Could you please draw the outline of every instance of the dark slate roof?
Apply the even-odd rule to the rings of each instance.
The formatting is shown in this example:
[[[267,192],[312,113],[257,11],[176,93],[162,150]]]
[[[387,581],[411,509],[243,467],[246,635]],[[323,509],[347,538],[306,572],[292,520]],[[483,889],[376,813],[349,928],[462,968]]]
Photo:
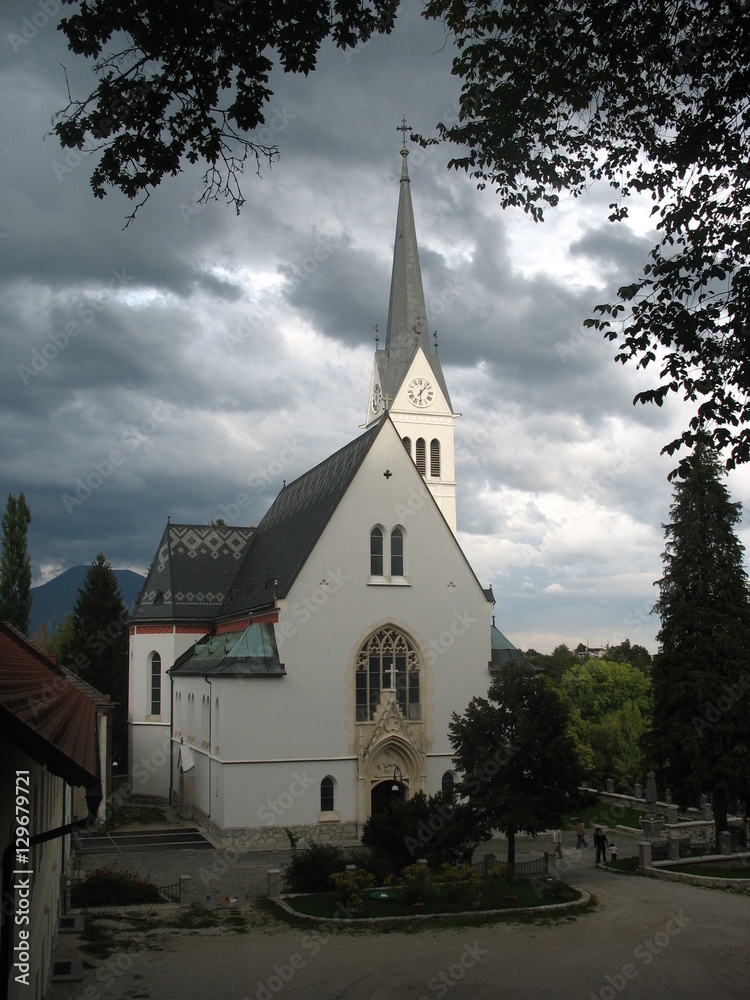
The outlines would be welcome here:
[[[96,707],[93,701],[66,680],[64,676],[36,646],[9,624],[0,622],[0,729],[11,742],[69,784],[92,790],[100,788],[100,766],[98,750]]]
[[[133,614],[133,619],[212,619],[218,614],[229,593],[233,582],[256,533],[257,528],[207,525],[181,525],[168,523]]]
[[[252,624],[244,629],[204,638],[177,660],[169,672],[173,675],[184,676],[285,676],[284,665],[280,663],[273,624]]]
[[[256,536],[235,579],[233,597],[228,597],[222,609],[225,616],[262,607],[274,600],[274,579],[276,597],[285,597],[327,524],[331,518],[387,418],[384,416],[363,434],[283,489],[259,524]]]
[[[521,651],[516,648],[503,634],[495,625],[493,620],[491,627],[491,659],[489,665],[490,671],[494,672],[500,669],[509,662],[513,662],[523,665],[528,665]]]

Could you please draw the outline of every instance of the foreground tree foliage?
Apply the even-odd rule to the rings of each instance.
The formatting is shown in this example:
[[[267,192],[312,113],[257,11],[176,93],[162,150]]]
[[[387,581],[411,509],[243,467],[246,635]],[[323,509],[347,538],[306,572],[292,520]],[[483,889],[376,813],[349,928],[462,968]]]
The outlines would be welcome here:
[[[28,634],[32,601],[30,590],[32,579],[30,561],[27,551],[27,537],[31,514],[22,491],[17,497],[9,493],[5,512],[2,517],[2,552],[0,556],[0,618],[12,625],[24,634]]]
[[[667,394],[678,393],[699,405],[687,429],[663,449],[671,455],[684,446],[692,447],[702,426],[710,429],[716,448],[729,448],[727,467],[750,460],[750,59],[750,12],[746,0],[675,0],[650,4],[634,0],[553,0],[552,5],[523,0],[428,0],[424,16],[441,20],[458,48],[452,71],[463,83],[458,121],[438,125],[437,138],[458,145],[461,151],[449,164],[496,188],[504,206],[520,206],[537,221],[565,195],[579,196],[596,180],[608,181],[614,193],[609,216],[613,222],[627,218],[629,197],[640,192],[650,196],[660,238],[640,279],[619,289],[617,302],[600,305],[588,323],[618,345],[616,360],[660,368],[656,385],[636,395],[636,401],[662,404]]]
[[[750,628],[747,579],[743,566],[743,548],[734,531],[740,519],[740,505],[730,501],[717,456],[706,443],[700,440],[688,468],[688,475],[675,488],[670,521],[665,527],[664,575],[659,582],[660,596],[655,608],[662,621],[658,638],[663,650],[655,657],[653,669],[654,702],[653,731],[648,744],[660,774],[684,803],[697,800],[700,793],[712,792],[717,833],[727,828],[727,808],[735,800],[747,801],[750,790],[750,669],[747,662]]]
[[[361,843],[396,872],[424,857],[431,868],[437,869],[444,863],[470,862],[478,843],[490,839],[491,831],[487,825],[477,821],[478,817],[470,807],[440,792],[428,797],[422,791],[407,801],[396,799],[385,812],[373,814],[363,826]]]
[[[290,0],[259,0],[249,3],[214,0],[94,0],[81,5],[75,0],[62,0],[78,10],[59,22],[72,51],[92,60],[98,83],[86,98],[74,98],[58,116],[53,128],[63,147],[97,152],[100,156],[90,179],[95,197],[102,198],[110,185],[133,199],[141,198],[133,214],[165,176],[179,174],[185,161],[207,163],[203,200],[224,197],[240,209],[244,201],[238,177],[249,157],[258,167],[278,155],[275,145],[253,138],[253,131],[264,125],[272,92],[268,86],[271,69],[278,63],[286,72],[309,74],[315,67],[319,47],[328,37],[340,48],[351,48],[377,32],[391,32],[396,4],[388,0]]]
[[[583,771],[573,727],[570,704],[547,678],[524,666],[509,664],[493,680],[486,699],[474,697],[461,717],[454,712],[449,728],[455,763],[464,776],[456,791],[466,797],[480,824],[504,832],[508,841],[508,864],[515,863],[515,836],[519,831],[534,835],[558,825],[564,812],[573,807]]]

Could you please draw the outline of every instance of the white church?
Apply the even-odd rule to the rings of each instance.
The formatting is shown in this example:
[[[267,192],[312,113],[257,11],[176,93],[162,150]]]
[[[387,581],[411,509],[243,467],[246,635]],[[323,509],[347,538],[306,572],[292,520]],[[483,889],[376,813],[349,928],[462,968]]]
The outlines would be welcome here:
[[[257,527],[167,524],[131,622],[129,654],[129,767],[134,793],[170,802],[218,843],[254,846],[287,845],[285,827],[303,840],[356,841],[368,816],[385,808],[390,796],[437,792],[455,779],[448,729],[452,711],[463,712],[473,695],[486,696],[494,668],[520,654],[490,622],[493,594],[478,581],[457,541],[453,409],[438,356],[429,339],[407,165],[408,150],[404,147],[385,348],[376,346],[364,433],[282,490]]]

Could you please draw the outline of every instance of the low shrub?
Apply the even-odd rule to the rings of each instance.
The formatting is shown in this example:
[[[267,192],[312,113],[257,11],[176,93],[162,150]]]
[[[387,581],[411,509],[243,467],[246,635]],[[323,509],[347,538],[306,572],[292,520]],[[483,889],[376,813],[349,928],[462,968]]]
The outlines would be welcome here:
[[[157,903],[162,901],[158,887],[146,879],[142,879],[136,872],[107,866],[96,869],[86,875],[84,879],[72,886],[72,905],[76,907]]]
[[[356,869],[337,872],[330,876],[330,882],[341,892],[341,901],[356,910],[364,907],[364,894],[375,886],[375,879],[372,874],[362,869]]]
[[[312,843],[303,851],[295,851],[283,874],[284,887],[286,892],[324,892],[330,890],[330,876],[344,868],[346,863],[342,849],[336,845]]]

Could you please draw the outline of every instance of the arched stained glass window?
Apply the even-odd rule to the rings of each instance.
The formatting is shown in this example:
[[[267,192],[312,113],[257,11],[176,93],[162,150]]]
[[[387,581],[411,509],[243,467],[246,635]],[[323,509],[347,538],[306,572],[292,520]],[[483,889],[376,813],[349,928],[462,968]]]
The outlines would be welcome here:
[[[365,722],[373,719],[383,691],[395,688],[397,705],[406,719],[416,720],[420,718],[420,685],[419,680],[420,666],[417,652],[407,638],[394,627],[388,626],[378,631],[367,641],[358,654],[356,666],[356,720]]]
[[[151,715],[161,715],[161,658],[159,654],[155,652],[151,654],[150,665],[151,697]]]
[[[383,560],[383,530],[377,526],[371,529],[370,538],[370,572],[372,576],[382,576],[384,571]]]
[[[334,794],[334,782],[333,777],[327,776],[321,780],[320,791],[320,812],[333,812],[335,807]]]
[[[404,572],[404,537],[402,529],[397,527],[392,530],[390,538],[390,570],[391,576],[403,576]]]

